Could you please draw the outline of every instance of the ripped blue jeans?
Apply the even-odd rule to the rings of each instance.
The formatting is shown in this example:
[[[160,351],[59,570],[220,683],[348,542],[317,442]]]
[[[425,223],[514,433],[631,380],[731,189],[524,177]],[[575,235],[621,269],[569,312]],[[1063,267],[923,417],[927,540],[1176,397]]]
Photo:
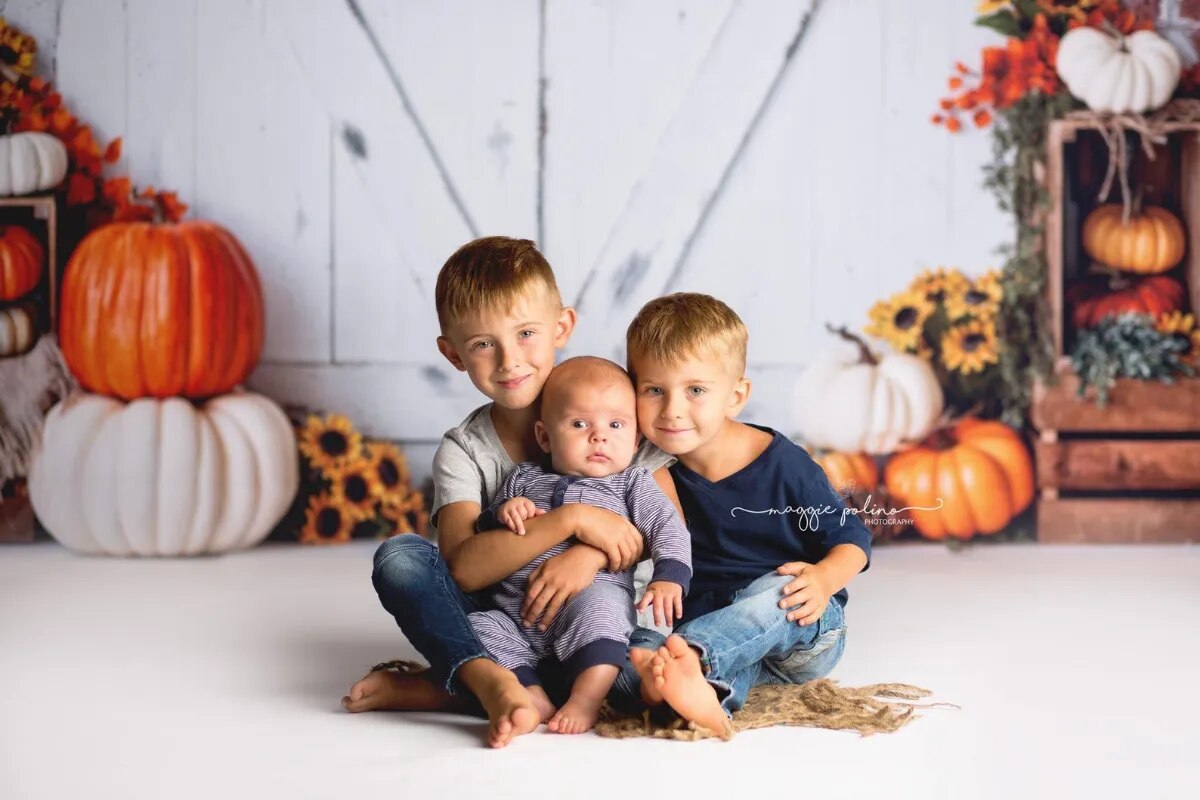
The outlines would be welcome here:
[[[832,598],[818,622],[805,626],[786,619],[787,611],[778,607],[782,589],[794,576],[770,573],[757,579],[736,594],[729,605],[688,622],[675,631],[700,653],[707,680],[715,688],[727,715],[742,708],[751,687],[764,684],[797,684],[826,676],[841,658],[845,644],[845,620],[842,605]],[[631,713],[640,707],[640,678],[628,661],[623,667],[609,698],[618,708]],[[655,650],[666,641],[657,631],[638,628],[631,636],[631,646]]]

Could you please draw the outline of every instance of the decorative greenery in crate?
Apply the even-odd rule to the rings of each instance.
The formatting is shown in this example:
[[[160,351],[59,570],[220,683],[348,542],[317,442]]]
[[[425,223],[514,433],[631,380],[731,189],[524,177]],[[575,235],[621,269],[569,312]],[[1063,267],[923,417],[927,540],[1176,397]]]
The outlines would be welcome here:
[[[1158,321],[1147,315],[1130,313],[1107,317],[1091,329],[1081,331],[1072,355],[1072,365],[1080,380],[1078,393],[1082,398],[1090,387],[1095,387],[1096,402],[1102,407],[1106,405],[1117,378],[1132,378],[1142,380],[1157,380],[1170,385],[1177,376],[1195,377],[1200,359],[1200,332],[1196,328],[1193,315],[1176,312],[1160,317]]]

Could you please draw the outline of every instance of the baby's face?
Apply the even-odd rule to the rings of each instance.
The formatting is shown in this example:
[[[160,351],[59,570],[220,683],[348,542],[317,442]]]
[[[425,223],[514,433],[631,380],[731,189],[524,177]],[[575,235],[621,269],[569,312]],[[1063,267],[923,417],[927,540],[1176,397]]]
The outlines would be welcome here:
[[[543,418],[535,427],[541,448],[551,454],[554,471],[563,475],[601,477],[618,473],[629,466],[636,451],[638,440],[634,391],[631,383],[606,380],[601,382],[580,381],[548,398],[543,399]]]

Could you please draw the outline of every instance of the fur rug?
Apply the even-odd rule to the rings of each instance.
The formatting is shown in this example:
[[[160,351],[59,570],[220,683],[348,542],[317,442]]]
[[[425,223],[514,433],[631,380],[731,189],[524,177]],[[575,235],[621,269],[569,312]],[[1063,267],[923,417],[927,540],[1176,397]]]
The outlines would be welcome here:
[[[29,457],[39,436],[45,413],[54,403],[66,396],[75,388],[75,383],[67,368],[54,336],[46,335],[41,338],[31,351],[21,356],[0,359],[0,482],[27,474]]]

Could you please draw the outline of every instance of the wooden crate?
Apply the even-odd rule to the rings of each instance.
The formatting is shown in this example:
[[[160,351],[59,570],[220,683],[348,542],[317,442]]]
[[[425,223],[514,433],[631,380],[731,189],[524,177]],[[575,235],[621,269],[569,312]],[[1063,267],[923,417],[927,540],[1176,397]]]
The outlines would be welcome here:
[[[1049,542],[1200,542],[1200,379],[1181,379],[1170,385],[1126,379],[1118,380],[1105,409],[1077,395],[1079,383],[1065,354],[1074,346],[1074,333],[1065,299],[1066,287],[1089,267],[1079,239],[1084,219],[1097,204],[1108,155],[1102,136],[1088,123],[1060,120],[1051,125],[1048,138],[1046,181],[1051,200],[1047,218],[1048,297],[1056,359],[1056,383],[1036,386],[1030,416],[1040,434],[1034,448],[1039,492],[1037,515],[1039,540]],[[1189,247],[1182,264],[1168,274],[1184,282],[1192,310],[1200,310],[1200,122],[1171,134],[1165,144],[1155,147],[1155,160],[1146,159],[1135,142],[1129,151],[1138,153],[1130,173],[1135,182],[1149,186],[1144,201],[1168,208],[1184,221]]]
[[[32,196],[0,198],[0,224],[16,224],[29,229],[45,248],[46,264],[41,281],[31,294],[38,308],[40,333],[56,331],[60,266],[58,262],[60,237],[56,199],[53,194]]]

